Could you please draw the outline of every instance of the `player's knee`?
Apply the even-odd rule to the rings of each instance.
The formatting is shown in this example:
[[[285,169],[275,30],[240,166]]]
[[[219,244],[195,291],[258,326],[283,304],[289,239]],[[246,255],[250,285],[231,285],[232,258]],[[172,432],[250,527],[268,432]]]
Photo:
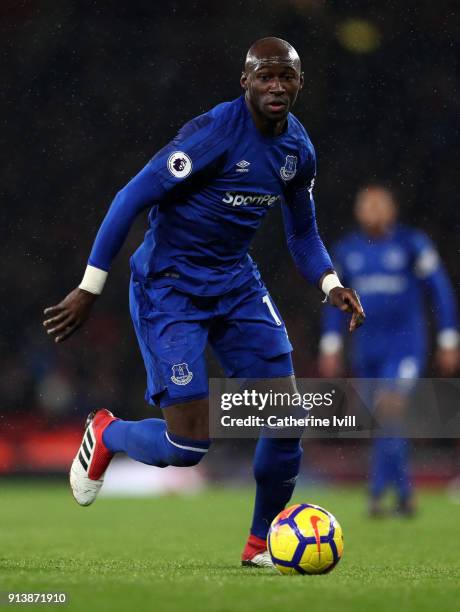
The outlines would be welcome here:
[[[168,449],[169,459],[169,465],[180,467],[189,467],[197,465],[206,455],[210,446],[210,440],[197,440],[176,436],[168,432],[165,432],[165,438]]]

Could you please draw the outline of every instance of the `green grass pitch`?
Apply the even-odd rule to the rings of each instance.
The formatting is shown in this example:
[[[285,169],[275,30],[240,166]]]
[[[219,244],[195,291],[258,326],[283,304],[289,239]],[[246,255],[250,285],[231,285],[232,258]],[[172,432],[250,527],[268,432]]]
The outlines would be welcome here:
[[[323,576],[281,576],[271,572],[239,567],[239,556],[247,532],[252,502],[252,491],[241,489],[212,489],[192,497],[166,497],[158,499],[100,499],[90,508],[78,508],[64,485],[37,481],[30,483],[1,483],[0,504],[0,591],[67,591],[71,601],[64,609],[86,611],[117,611],[138,610],[219,612],[316,610],[345,612],[394,610],[409,611],[457,610],[460,592],[459,508],[442,493],[426,493],[419,496],[420,512],[416,519],[370,520],[364,517],[363,494],[360,490],[340,489],[298,490],[293,501],[319,503],[336,515],[344,528],[345,548],[343,560],[331,574]]]

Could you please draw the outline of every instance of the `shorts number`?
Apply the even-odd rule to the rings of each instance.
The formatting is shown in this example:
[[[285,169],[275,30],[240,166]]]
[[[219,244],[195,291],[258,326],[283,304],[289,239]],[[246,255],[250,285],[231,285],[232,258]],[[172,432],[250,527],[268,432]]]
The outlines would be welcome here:
[[[277,326],[281,326],[282,322],[279,318],[270,299],[268,294],[263,297],[262,301],[267,305],[270,312]]]

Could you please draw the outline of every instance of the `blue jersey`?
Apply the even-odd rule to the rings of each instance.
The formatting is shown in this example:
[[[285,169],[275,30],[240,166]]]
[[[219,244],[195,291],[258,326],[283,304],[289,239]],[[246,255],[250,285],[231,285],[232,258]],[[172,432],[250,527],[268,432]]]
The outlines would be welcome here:
[[[374,239],[361,232],[353,233],[338,243],[333,252],[333,260],[345,284],[356,289],[360,296],[366,315],[366,323],[353,334],[353,344],[352,359],[357,363],[373,359],[385,359],[386,354],[396,356],[406,354],[425,356],[427,343],[427,323],[425,313],[425,296],[428,291],[441,340],[448,346],[450,337],[457,336],[457,316],[454,292],[434,246],[425,234],[413,228],[398,225],[385,237]],[[323,325],[323,340],[344,332],[344,322],[340,312],[329,306],[325,310]]]
[[[143,209],[150,208],[148,229],[144,241],[131,258],[133,278],[140,281],[147,279],[157,287],[171,285],[184,292],[205,296],[222,295],[258,277],[258,271],[248,252],[251,241],[267,212],[276,205],[282,205],[288,244],[295,261],[303,274],[310,282],[317,283],[324,272],[333,267],[317,231],[312,189],[315,172],[315,153],[305,129],[293,115],[289,114],[285,131],[277,137],[267,137],[258,132],[243,96],[233,101],[221,104],[186,124],[172,141],[157,153],[138,175],[117,194],[99,231],[89,259],[89,264],[106,271],[125,238],[136,215]]]

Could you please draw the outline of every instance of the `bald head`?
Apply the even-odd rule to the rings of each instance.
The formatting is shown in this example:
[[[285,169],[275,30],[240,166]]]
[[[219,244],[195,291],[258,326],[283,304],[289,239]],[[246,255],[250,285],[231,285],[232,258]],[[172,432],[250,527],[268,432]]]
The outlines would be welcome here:
[[[267,37],[258,40],[252,44],[246,55],[244,70],[246,72],[250,72],[271,64],[277,64],[287,66],[293,68],[296,72],[300,73],[301,69],[301,64],[299,56],[296,50],[286,41],[282,39],[274,37]]]
[[[295,103],[298,93],[303,88],[304,77],[301,71],[300,59],[295,49],[287,42],[281,39],[273,37],[259,39],[251,46],[246,56],[245,64],[240,83],[245,93],[246,102],[258,129],[268,135],[278,135],[285,129],[287,120],[290,110]]]

